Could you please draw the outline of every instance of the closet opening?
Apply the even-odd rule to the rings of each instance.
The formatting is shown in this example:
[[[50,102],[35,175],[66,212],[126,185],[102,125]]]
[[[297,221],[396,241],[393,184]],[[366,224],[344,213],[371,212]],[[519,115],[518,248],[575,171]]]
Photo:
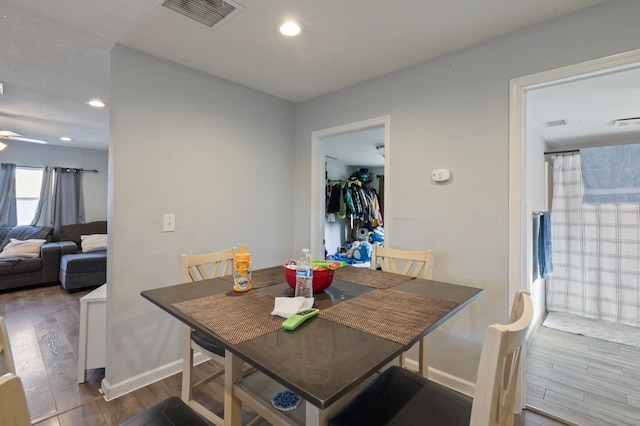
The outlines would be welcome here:
[[[314,152],[318,157],[314,161],[319,169],[314,175],[317,179],[315,187],[320,196],[314,198],[317,204],[311,209],[317,217],[312,222],[321,225],[315,236],[317,245],[312,234],[312,246],[319,248],[318,254],[323,253],[327,259],[341,260],[358,267],[370,267],[372,244],[383,245],[388,236],[388,219],[391,213],[389,191],[389,117],[385,116],[314,132],[313,136]]]
[[[343,161],[329,153],[335,138],[350,137],[346,135],[334,136],[325,140],[326,158],[325,164],[326,184],[326,211],[324,233],[325,258],[333,260],[344,261],[353,266],[370,267],[372,245],[384,246],[384,164],[382,156],[375,147],[380,146],[383,128],[374,128],[363,131],[368,135],[360,135],[377,144],[353,149],[353,160]],[[358,155],[375,148],[375,155],[366,161],[366,155]],[[379,154],[380,160],[374,157]]]

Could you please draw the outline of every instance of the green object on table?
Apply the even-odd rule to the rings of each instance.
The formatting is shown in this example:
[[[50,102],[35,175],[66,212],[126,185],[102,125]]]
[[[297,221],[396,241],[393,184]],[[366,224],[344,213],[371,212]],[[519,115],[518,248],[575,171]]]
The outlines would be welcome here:
[[[314,267],[319,267],[324,269],[328,269],[335,270],[342,267],[346,265],[346,262],[342,261],[335,261],[317,260],[313,260],[312,263]]]
[[[287,319],[282,323],[282,327],[287,330],[294,330],[304,322],[309,319],[313,317],[318,315],[320,309],[310,308],[297,313],[293,315]]]

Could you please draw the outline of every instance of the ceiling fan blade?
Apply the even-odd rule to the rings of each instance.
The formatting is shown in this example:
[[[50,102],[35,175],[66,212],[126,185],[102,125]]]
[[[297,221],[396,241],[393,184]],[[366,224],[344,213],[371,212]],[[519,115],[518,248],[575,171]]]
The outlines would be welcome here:
[[[12,137],[7,137],[6,139],[19,141],[26,142],[42,144],[48,144],[48,141],[47,141],[36,139],[27,138],[19,136],[10,136]]]

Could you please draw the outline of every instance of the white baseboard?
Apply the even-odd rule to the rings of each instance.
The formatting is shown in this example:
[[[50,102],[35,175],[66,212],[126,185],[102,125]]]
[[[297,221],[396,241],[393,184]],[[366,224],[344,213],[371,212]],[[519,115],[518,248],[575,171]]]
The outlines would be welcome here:
[[[468,396],[473,397],[475,389],[475,384],[468,381],[431,367],[428,367],[428,379],[461,393]],[[407,368],[417,371],[419,366],[418,361],[407,358],[405,360]]]
[[[102,379],[100,391],[107,402],[131,392],[144,387],[173,375],[182,371],[182,359],[180,359],[159,367],[153,370],[148,371],[140,375],[132,377],[124,381],[114,384],[110,384],[106,378]],[[210,359],[201,353],[194,353],[194,364],[199,364]]]
[[[110,401],[126,394],[154,383],[179,372],[182,370],[182,360],[180,359],[126,380],[116,384],[110,384],[106,378],[102,380],[100,390],[103,394],[105,400]],[[475,384],[437,369],[429,367],[429,379],[468,396],[472,397],[475,389]],[[199,352],[194,355],[194,363],[199,364],[208,360],[208,358]],[[406,363],[407,367],[417,371],[419,363],[415,360],[407,358]]]

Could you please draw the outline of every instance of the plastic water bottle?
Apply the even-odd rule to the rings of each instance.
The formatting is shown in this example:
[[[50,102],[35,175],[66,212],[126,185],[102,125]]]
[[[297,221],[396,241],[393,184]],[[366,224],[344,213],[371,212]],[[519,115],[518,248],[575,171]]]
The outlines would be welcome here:
[[[312,285],[313,277],[313,269],[312,260],[309,249],[302,249],[302,256],[296,266],[296,282],[295,295],[296,297],[300,296],[308,298],[313,296],[313,289]]]

